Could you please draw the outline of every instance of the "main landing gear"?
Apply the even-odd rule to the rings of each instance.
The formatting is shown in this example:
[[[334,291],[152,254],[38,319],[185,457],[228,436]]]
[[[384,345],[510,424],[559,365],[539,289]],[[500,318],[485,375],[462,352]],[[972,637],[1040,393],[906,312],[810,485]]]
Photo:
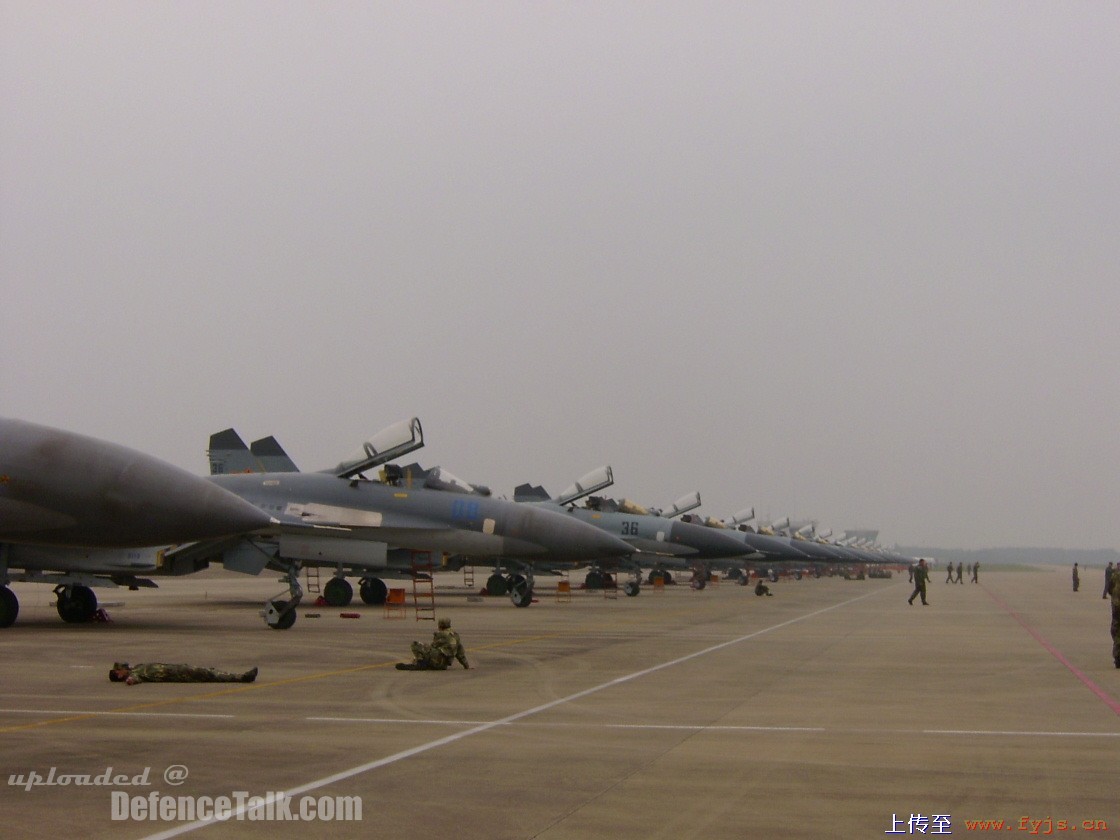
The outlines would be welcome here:
[[[586,573],[584,584],[586,589],[593,590],[612,589],[618,586],[616,578],[609,573],[600,569],[593,568]],[[622,585],[622,590],[627,597],[634,597],[640,594],[641,573],[639,569],[635,569],[631,578]]]
[[[97,598],[92,589],[83,585],[68,585],[60,584],[53,589],[57,597],[56,608],[63,621],[69,623],[87,623],[93,621],[98,608]]]
[[[333,577],[324,585],[322,594],[327,605],[333,607],[345,607],[351,603],[353,596],[353,586],[343,577]]]
[[[534,582],[531,572],[522,573],[512,573],[507,576],[496,572],[487,578],[485,587],[487,594],[493,596],[508,595],[515,607],[523,608],[528,606],[532,603]]]
[[[0,587],[0,629],[10,627],[15,621],[18,615],[19,607],[18,598],[10,588],[6,586]]]
[[[359,594],[363,602],[369,605],[380,605],[385,603],[388,592],[388,588],[384,581],[379,578],[362,578],[360,582]]]

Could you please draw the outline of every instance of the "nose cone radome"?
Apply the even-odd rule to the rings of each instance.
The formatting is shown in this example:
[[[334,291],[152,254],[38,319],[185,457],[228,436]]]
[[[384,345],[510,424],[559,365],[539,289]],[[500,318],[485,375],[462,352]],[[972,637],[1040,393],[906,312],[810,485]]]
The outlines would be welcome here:
[[[827,547],[819,544],[803,540],[791,540],[790,545],[799,551],[815,559],[833,562],[846,559],[841,554],[833,551]]]
[[[694,556],[698,559],[707,558],[725,558],[741,556],[747,552],[742,541],[736,538],[735,532],[696,524],[682,522],[674,520],[670,538],[672,542],[690,547],[697,552]]]
[[[809,556],[800,551],[793,545],[777,538],[747,532],[743,532],[742,536],[747,545],[767,555],[788,560],[802,560]]]
[[[98,547],[102,546],[133,547],[185,542],[254,530],[270,522],[266,513],[210,482],[156,458],[113,443],[21,421],[4,420],[0,428],[0,472],[5,480],[0,485],[0,506],[16,516],[6,518],[0,528],[12,541],[65,546]]]
[[[545,547],[553,559],[582,560],[626,556],[635,552],[631,545],[599,528],[581,521],[567,512],[527,504],[518,506],[526,512],[527,522],[531,524],[533,535],[525,537]]]

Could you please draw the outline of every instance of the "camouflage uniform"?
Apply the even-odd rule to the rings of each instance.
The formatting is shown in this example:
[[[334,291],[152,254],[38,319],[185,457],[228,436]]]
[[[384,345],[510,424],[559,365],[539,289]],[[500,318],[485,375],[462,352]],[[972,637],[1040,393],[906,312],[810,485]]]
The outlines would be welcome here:
[[[142,682],[175,682],[186,683],[209,682],[251,682],[255,677],[257,672],[256,668],[242,674],[229,673],[212,668],[194,666],[183,664],[144,663],[133,666],[127,666],[129,671],[126,681],[130,684]]]
[[[446,670],[455,659],[466,669],[470,667],[458,633],[451,629],[448,622],[441,621],[439,629],[434,633],[432,642],[429,646],[415,641],[410,644],[414,660],[410,667],[398,665],[399,670]]]

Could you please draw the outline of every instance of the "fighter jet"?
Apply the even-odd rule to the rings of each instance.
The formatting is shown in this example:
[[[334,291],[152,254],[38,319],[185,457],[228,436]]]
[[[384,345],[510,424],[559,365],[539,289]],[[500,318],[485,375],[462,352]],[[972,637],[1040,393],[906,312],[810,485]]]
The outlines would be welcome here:
[[[348,603],[353,591],[346,575],[360,576],[362,599],[371,604],[383,601],[387,589],[380,575],[420,575],[413,555],[422,552],[522,563],[572,563],[631,554],[632,546],[565,513],[497,499],[439,469],[417,476],[388,462],[423,445],[423,433],[418,419],[412,418],[384,430],[355,456],[324,472],[244,472],[255,467],[251,447],[247,457],[240,437],[228,430],[211,438],[211,482],[248,501],[278,521],[272,533],[247,535],[234,540],[210,541],[167,552],[166,563],[189,572],[214,560],[233,570],[256,574],[267,568],[283,571],[288,584],[287,597],[271,598],[264,611],[268,625],[279,630],[291,627],[303,592],[298,579],[302,566],[334,567],[336,574],[324,589],[324,597],[332,604]],[[517,607],[531,603],[531,586],[510,593]],[[381,468],[374,480],[365,475],[376,468]]]
[[[633,554],[627,558],[602,557],[592,564],[585,578],[587,588],[598,588],[609,582],[607,576],[612,569],[628,570],[633,576],[623,587],[625,594],[632,597],[640,593],[641,561],[656,562],[682,567],[712,559],[742,555],[743,549],[739,542],[722,533],[680,520],[654,514],[650,509],[626,499],[617,500],[591,495],[613,484],[613,473],[608,465],[590,472],[553,500],[542,487],[526,484],[519,485],[514,492],[514,500],[560,511],[567,510],[569,514],[632,545]],[[699,493],[678,500],[678,510],[691,506],[693,496],[699,504]],[[501,586],[493,575],[487,585]],[[582,507],[574,505],[581,499],[587,499]]]
[[[743,549],[739,557],[720,559],[709,562],[709,568],[719,568],[727,571],[729,579],[745,584],[750,576],[744,573],[749,571],[749,566],[761,563],[768,565],[777,562],[785,563],[805,560],[807,556],[792,544],[776,537],[756,532],[748,523],[755,518],[754,507],[743,510],[725,520],[691,514],[682,517],[685,521],[714,528],[726,529],[727,534],[741,543]]]
[[[251,532],[270,525],[270,515],[210,482],[151,456],[117,444],[24,421],[0,418],[0,628],[12,626],[17,617],[20,603],[8,585],[12,581],[33,581],[54,584],[60,618],[69,622],[90,621],[98,607],[92,587],[155,585],[138,575],[156,572],[157,554],[143,547]]]

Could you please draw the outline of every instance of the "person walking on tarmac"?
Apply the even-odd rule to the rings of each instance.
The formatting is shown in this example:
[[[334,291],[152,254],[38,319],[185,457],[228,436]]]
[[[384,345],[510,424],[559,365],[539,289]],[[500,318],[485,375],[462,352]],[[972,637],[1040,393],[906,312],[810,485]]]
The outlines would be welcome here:
[[[929,571],[923,558],[918,560],[918,564],[914,571],[913,578],[915,586],[914,590],[908,600],[908,604],[912,605],[915,597],[921,596],[922,605],[928,605],[926,594],[926,588],[929,577]]]
[[[956,569],[956,583],[963,585],[963,562],[958,562]]]
[[[1115,667],[1120,669],[1120,571],[1114,570],[1111,580],[1111,621],[1112,653]]]
[[[954,567],[951,562],[947,564],[947,577],[945,583],[950,584],[954,582]]]
[[[1080,578],[1078,564],[1075,562],[1073,566],[1072,575],[1072,586],[1074,593],[1079,591]]]

